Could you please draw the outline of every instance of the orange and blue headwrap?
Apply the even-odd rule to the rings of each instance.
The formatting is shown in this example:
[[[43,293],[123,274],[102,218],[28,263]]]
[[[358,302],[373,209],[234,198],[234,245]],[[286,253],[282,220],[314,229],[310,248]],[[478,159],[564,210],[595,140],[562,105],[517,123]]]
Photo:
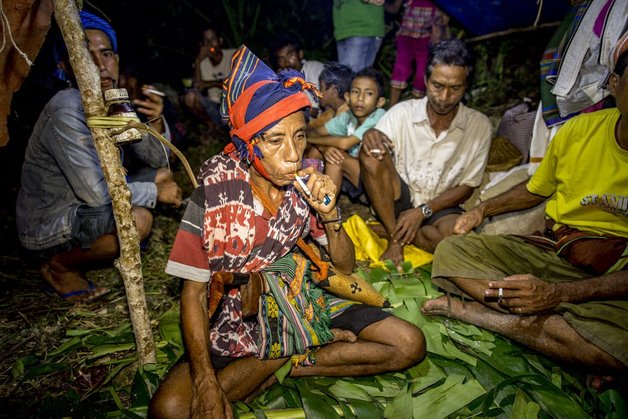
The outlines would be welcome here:
[[[83,10],[82,9],[79,13],[82,26],[85,30],[89,29],[102,31],[108,38],[111,44],[114,53],[117,53],[117,39],[116,34],[111,25],[101,18],[93,14]],[[67,59],[67,49],[64,41],[62,37],[58,36],[53,45],[53,56],[56,63],[58,63],[63,60]],[[67,81],[67,75],[59,67],[55,72],[55,76],[63,81]]]
[[[259,160],[264,157],[256,144],[257,138],[287,116],[299,110],[308,109],[312,104],[309,93],[313,99],[321,96],[315,85],[305,81],[303,73],[295,70],[285,70],[277,74],[267,66],[245,46],[241,46],[234,54],[231,64],[231,71],[223,84],[223,101],[221,107],[221,116],[229,124],[232,143],[225,147],[226,154],[237,150],[239,158],[252,164],[261,175],[268,177]]]

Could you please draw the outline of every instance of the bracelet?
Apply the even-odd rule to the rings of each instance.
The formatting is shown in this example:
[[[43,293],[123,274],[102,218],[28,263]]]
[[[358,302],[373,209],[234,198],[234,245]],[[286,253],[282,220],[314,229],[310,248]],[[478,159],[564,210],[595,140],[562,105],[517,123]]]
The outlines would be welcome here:
[[[317,211],[316,216],[317,220],[322,224],[326,224],[337,223],[342,222],[342,216],[341,212],[340,207],[336,206],[337,214],[338,214],[336,219],[326,220],[321,219],[320,215]]]

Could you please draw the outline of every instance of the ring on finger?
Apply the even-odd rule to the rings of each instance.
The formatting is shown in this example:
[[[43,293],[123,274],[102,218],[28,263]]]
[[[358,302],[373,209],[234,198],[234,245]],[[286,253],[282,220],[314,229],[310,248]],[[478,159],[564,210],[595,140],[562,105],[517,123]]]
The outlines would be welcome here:
[[[503,288],[498,288],[498,301],[497,299],[498,304],[502,302],[504,297],[503,296]]]

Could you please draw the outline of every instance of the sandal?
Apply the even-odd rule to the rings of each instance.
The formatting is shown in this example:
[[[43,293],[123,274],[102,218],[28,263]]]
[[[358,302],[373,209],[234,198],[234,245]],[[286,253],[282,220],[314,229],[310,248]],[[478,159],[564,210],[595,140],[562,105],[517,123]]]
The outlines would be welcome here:
[[[60,273],[54,272],[48,264],[44,264],[41,268],[40,272],[50,290],[52,291],[61,298],[66,301],[76,303],[90,303],[107,294],[111,291],[109,288],[97,286],[90,280],[83,278],[81,278],[87,286],[86,288],[63,292],[59,288]]]

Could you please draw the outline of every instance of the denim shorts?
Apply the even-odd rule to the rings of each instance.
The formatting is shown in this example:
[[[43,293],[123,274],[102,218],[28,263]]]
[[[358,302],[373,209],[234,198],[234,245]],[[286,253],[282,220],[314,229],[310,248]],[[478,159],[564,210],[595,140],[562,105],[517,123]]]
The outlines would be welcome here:
[[[77,221],[73,227],[72,238],[66,242],[47,249],[39,250],[29,250],[29,255],[39,261],[44,261],[49,259],[56,254],[69,251],[73,248],[79,246],[83,249],[89,249],[95,240],[104,235],[115,231],[115,221],[110,203],[99,207],[80,206],[77,211]]]
[[[342,64],[349,66],[353,72],[357,72],[366,67],[372,66],[382,42],[382,37],[354,36],[337,41],[337,47],[338,61]]]

